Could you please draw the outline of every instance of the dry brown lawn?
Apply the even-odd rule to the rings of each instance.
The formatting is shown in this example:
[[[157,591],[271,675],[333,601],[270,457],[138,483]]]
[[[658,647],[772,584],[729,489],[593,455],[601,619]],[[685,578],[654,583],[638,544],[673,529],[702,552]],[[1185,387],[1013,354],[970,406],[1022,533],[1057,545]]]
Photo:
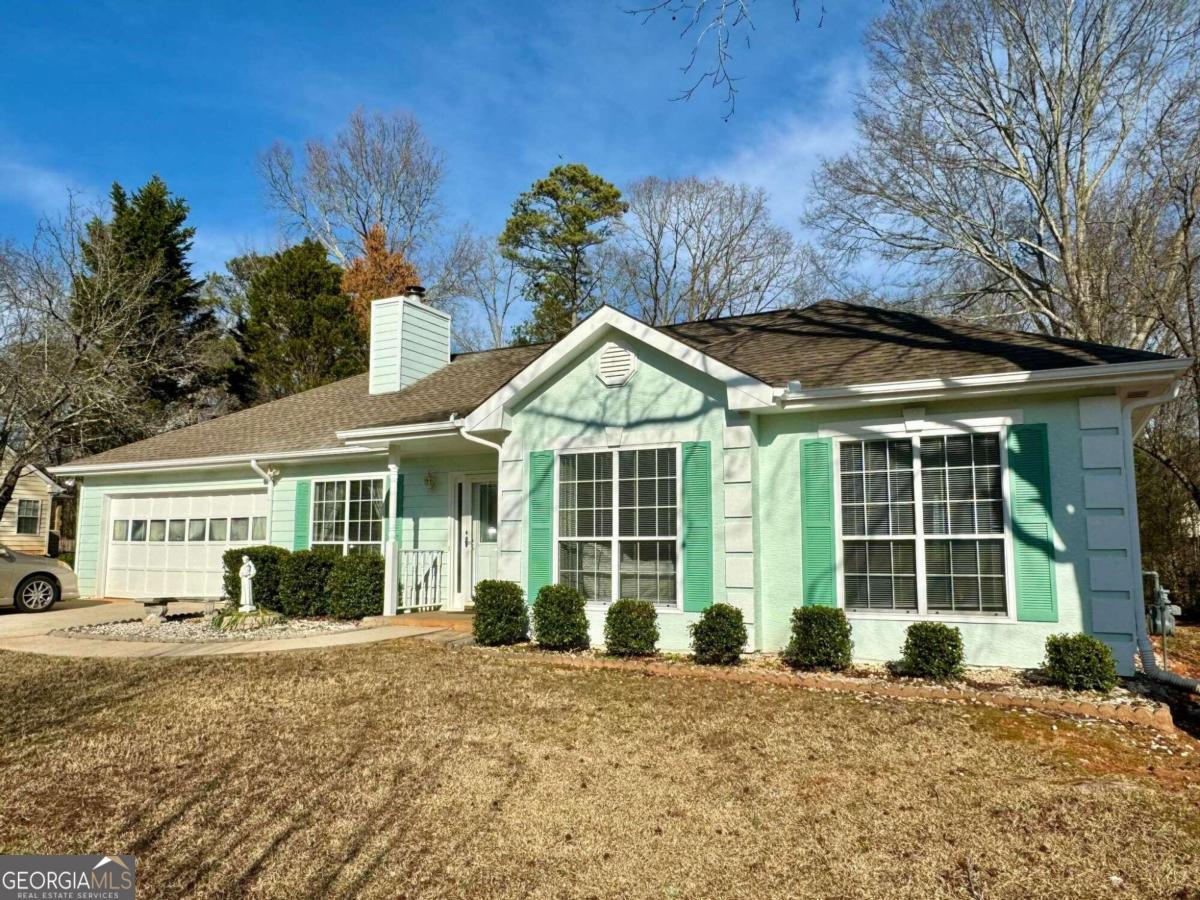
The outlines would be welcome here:
[[[564,669],[527,656],[396,642],[341,650],[225,659],[105,661],[0,655],[0,852],[130,852],[138,858],[140,896],[433,897],[1196,897],[1200,880],[1200,767],[1192,740],[1155,741],[1153,732],[927,702],[881,701],[771,686]]]

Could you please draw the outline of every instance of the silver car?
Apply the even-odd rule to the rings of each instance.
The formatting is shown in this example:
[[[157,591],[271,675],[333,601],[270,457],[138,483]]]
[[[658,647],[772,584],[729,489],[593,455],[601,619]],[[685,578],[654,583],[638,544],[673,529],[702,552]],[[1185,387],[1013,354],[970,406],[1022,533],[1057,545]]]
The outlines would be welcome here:
[[[44,612],[60,600],[73,600],[79,597],[78,583],[74,571],[63,561],[48,557],[31,555],[14,551],[0,544],[0,607],[14,605],[21,612]]]

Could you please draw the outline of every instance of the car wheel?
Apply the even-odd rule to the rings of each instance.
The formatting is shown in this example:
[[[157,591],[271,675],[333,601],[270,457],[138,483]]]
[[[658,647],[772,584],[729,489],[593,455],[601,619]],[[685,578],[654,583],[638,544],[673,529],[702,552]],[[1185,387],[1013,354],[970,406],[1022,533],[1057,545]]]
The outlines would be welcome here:
[[[14,598],[16,608],[23,612],[43,612],[49,610],[59,598],[60,593],[58,584],[49,576],[35,575],[24,580],[18,587],[15,593]]]

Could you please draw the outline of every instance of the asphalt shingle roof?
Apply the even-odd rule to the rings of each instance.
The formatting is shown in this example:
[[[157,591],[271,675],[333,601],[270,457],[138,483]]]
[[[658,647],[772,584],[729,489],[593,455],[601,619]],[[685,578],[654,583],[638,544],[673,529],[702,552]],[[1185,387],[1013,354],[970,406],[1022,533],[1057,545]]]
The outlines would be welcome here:
[[[942,377],[1054,369],[1168,358],[1154,353],[990,328],[887,309],[825,301],[808,307],[660,327],[661,331],[765,383],[781,387],[797,379],[805,389]],[[279,400],[162,434],[78,461],[89,465],[318,450],[342,446],[335,432],[349,429],[442,422],[454,415],[465,416],[550,348],[550,344],[455,355],[446,367],[399,392],[370,396],[366,373]]]

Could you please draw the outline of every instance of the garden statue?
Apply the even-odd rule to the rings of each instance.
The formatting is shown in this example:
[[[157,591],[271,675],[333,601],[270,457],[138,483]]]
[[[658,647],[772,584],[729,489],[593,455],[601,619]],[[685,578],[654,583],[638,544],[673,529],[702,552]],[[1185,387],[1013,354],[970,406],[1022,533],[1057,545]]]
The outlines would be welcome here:
[[[243,613],[248,613],[256,611],[253,601],[253,591],[252,580],[256,573],[256,568],[248,556],[242,555],[242,565],[239,572],[241,580],[241,604],[238,610]]]

